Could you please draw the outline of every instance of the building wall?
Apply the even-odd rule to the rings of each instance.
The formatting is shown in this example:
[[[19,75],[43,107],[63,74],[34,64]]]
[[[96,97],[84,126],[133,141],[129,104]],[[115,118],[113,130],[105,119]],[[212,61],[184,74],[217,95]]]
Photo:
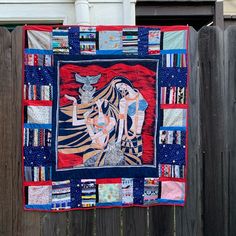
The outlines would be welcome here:
[[[110,24],[117,25],[121,24],[130,25],[135,25],[135,5],[137,0],[0,0],[0,24],[30,24],[34,23],[41,24],[50,24],[54,23],[69,24],[81,24],[104,25]],[[228,16],[227,20],[231,21],[232,16],[236,16],[236,0],[224,0],[224,14]]]
[[[236,15],[236,0],[224,0],[224,14],[227,15]]]
[[[122,24],[135,25],[135,6],[136,0],[66,0],[0,0],[0,24],[10,24],[25,23],[29,24],[36,23],[43,23],[41,24],[50,23],[77,24],[86,24],[101,25],[114,24],[112,25]]]

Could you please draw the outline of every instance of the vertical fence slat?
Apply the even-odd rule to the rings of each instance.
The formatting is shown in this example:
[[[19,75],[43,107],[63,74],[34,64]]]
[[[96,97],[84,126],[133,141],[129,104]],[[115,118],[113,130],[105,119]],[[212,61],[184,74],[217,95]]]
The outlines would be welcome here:
[[[97,209],[96,212],[96,236],[112,235],[116,236],[120,236],[121,234],[121,225],[120,220],[121,222],[120,209],[118,208],[113,208],[111,209]]]
[[[201,213],[202,207],[202,198],[201,194],[202,190],[202,164],[201,157],[199,149],[200,145],[200,126],[199,128],[200,121],[199,104],[200,100],[199,91],[199,84],[198,61],[198,48],[197,44],[198,38],[198,33],[191,27],[190,34],[189,50],[190,70],[189,93],[189,109],[188,122],[189,126],[188,143],[188,160],[187,183],[186,195],[187,197],[185,208],[179,207],[176,208],[176,236],[202,236],[202,218]]]
[[[150,236],[164,236],[162,235],[169,236],[173,236],[174,234],[175,223],[174,222],[174,206],[159,206],[155,207],[151,207],[150,210],[149,225],[150,223]]]
[[[12,148],[14,151],[14,158],[12,171],[13,181],[13,220],[13,235],[21,235],[28,236],[32,235],[36,236],[40,235],[40,213],[34,212],[29,212],[23,211],[22,180],[22,167],[21,146],[22,142],[21,137],[21,100],[22,68],[22,27],[17,27],[12,33],[12,71],[13,93],[13,101],[12,105],[13,107],[11,115],[13,123],[14,140],[14,144]]]
[[[236,189],[235,185],[236,181],[236,127],[235,123],[236,121],[236,26],[229,26],[225,32],[225,72],[227,85],[226,88],[227,94],[226,92],[227,100],[226,106],[227,108],[227,132],[228,136],[227,139],[229,159],[228,166],[228,171],[225,173],[228,174],[228,204],[227,209],[229,216],[229,222],[228,235],[236,235],[236,223],[235,225],[236,219]]]
[[[147,208],[142,208],[137,207],[133,208],[124,208],[123,211],[123,236],[146,236],[147,234]]]
[[[211,27],[204,27],[199,32],[199,50],[200,72],[200,98],[201,143],[201,149],[204,157],[203,164],[204,169],[203,190],[204,205],[203,209],[204,219],[204,235],[225,235],[225,231],[227,223],[224,221],[226,220],[224,212],[223,175],[223,162],[226,157],[225,152],[225,140],[224,136],[225,130],[224,94],[224,84],[223,49],[223,33],[219,28]]]
[[[43,236],[52,235],[59,236],[63,236],[67,235],[67,222],[68,212],[64,212],[60,213],[47,213],[42,215],[41,218],[41,235]]]
[[[94,210],[86,210],[82,211],[79,211],[69,212],[68,223],[68,235],[70,236],[74,236],[78,235],[83,236],[93,236],[94,234]]]
[[[14,120],[14,116],[11,115],[14,113],[12,105],[13,103],[13,82],[11,76],[11,35],[8,30],[4,28],[0,28],[0,92],[1,96],[0,103],[0,162],[0,184],[1,188],[0,201],[0,235],[12,235],[12,191],[13,193],[12,184],[12,163],[15,159],[14,154],[12,147],[14,140],[14,131],[12,127]]]

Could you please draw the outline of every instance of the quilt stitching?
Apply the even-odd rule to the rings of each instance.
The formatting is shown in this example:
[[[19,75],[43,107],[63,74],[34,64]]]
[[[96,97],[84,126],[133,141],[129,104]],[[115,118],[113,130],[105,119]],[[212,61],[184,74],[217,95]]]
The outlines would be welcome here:
[[[89,209],[99,207],[113,207],[171,205],[184,205],[186,197],[187,143],[188,77],[188,26],[153,27],[99,26],[56,26],[50,27],[24,26],[24,48],[23,95],[22,110],[23,114],[22,135],[23,140],[22,167],[24,198],[24,209],[43,211],[66,211],[76,209]]]

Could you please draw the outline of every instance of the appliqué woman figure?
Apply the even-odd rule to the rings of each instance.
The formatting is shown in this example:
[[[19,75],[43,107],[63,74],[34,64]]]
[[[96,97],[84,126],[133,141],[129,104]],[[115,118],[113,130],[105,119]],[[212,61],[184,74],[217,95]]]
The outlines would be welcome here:
[[[148,105],[140,92],[134,88],[132,84],[128,79],[119,76],[115,78],[103,88],[95,92],[91,100],[86,103],[84,103],[71,96],[65,95],[66,98],[73,101],[72,114],[72,126],[76,128],[66,129],[62,132],[66,133],[70,132],[70,139],[65,136],[60,137],[59,144],[62,149],[66,147],[71,149],[65,151],[71,153],[76,153],[83,156],[83,166],[107,166],[138,165],[142,165],[142,139],[141,134],[145,115],[145,111]],[[67,105],[63,108],[61,108],[62,116],[68,117],[71,112],[71,105]],[[65,117],[67,123],[70,119]]]

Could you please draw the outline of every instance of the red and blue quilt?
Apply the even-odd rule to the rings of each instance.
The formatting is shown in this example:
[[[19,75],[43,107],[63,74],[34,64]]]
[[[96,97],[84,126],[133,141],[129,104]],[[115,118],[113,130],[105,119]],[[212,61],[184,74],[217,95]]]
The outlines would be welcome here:
[[[184,205],[186,198],[187,141],[188,85],[188,42],[189,28],[185,26],[171,26],[167,27],[149,26],[25,26],[23,33],[24,42],[23,89],[22,111],[23,115],[22,128],[23,150],[22,154],[24,206],[25,210],[58,211],[89,209],[94,208],[167,205]]]

